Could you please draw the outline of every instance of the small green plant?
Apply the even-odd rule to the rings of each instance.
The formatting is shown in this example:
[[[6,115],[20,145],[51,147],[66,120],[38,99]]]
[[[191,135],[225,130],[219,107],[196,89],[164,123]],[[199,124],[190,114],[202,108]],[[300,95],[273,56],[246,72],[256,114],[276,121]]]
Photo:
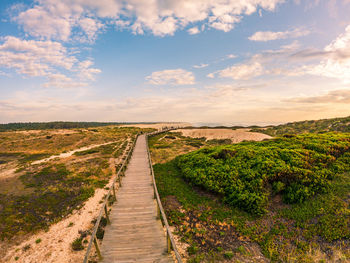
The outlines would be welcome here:
[[[72,242],[71,246],[74,251],[79,251],[84,249],[84,247],[82,243],[82,238],[79,237],[77,238]]]
[[[198,247],[194,244],[190,246],[187,248],[187,251],[189,254],[190,255],[196,254],[198,251]]]
[[[71,222],[68,224],[68,227],[72,227],[74,224],[75,223]]]
[[[42,241],[39,237],[38,239],[36,239],[35,243],[38,244]]]
[[[23,247],[23,251],[26,251],[30,249],[31,248],[30,244],[28,244]]]
[[[273,190],[275,194],[282,192],[285,188],[285,184],[283,182],[277,181],[278,182],[274,182],[272,188],[273,186]]]
[[[237,251],[243,255],[246,255],[247,253],[247,251],[244,246],[240,245],[242,246],[237,247]]]
[[[102,225],[100,223],[100,225],[97,230],[96,234],[96,238],[102,240],[104,236],[104,229]]]
[[[17,256],[14,258],[16,262],[17,260],[18,262],[19,257]]]
[[[234,255],[235,254],[231,251],[227,251],[224,253],[224,257],[227,259],[232,259]]]
[[[217,247],[217,251],[222,252],[223,250],[223,248],[221,247]]]

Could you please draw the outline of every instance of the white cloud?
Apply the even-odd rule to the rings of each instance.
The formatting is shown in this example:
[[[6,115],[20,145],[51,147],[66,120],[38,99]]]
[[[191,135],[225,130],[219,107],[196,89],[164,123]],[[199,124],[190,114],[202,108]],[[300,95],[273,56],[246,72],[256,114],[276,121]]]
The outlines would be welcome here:
[[[130,22],[128,21],[121,20],[117,20],[113,23],[115,23],[117,29],[122,29],[127,28],[130,24]]]
[[[233,59],[238,57],[234,54],[228,54],[225,59]]]
[[[245,80],[262,75],[264,72],[263,66],[258,62],[249,62],[246,64],[241,64],[235,65],[219,71],[215,72],[216,75],[217,73],[220,77],[227,78],[231,78],[237,80]],[[208,77],[214,77],[214,73],[208,75]]]
[[[266,50],[260,53],[251,56],[246,62],[239,64],[208,74],[207,77],[214,78],[215,76],[231,78],[236,80],[245,79],[250,79],[259,76],[275,76],[277,75],[289,77],[301,77],[311,75],[325,77],[338,81],[338,84],[350,84],[350,25],[346,27],[344,33],[339,36],[322,50],[311,48],[302,49],[300,44],[297,40],[288,45],[284,45],[275,50]]]
[[[345,83],[350,83],[350,25],[348,25],[345,30],[345,33],[342,34],[330,44],[324,48],[323,57],[324,57],[318,65],[313,65],[306,67],[307,73],[317,75],[333,78],[337,78]]]
[[[192,72],[187,71],[182,69],[174,69],[172,70],[166,70],[154,72],[149,76],[146,77],[146,81],[147,79],[151,84],[158,85],[190,85],[195,84],[195,78]]]
[[[63,74],[57,73],[48,73],[47,76],[48,81],[42,85],[43,87],[48,88],[77,88],[84,87],[88,86],[88,83],[86,82],[75,80]]]
[[[209,64],[205,64],[203,63],[201,64],[192,66],[194,67],[192,68],[201,69],[199,68],[204,68],[209,66]]]
[[[35,37],[42,39],[49,39],[67,41],[74,39],[84,42],[93,42],[103,25],[97,18],[89,17],[96,10],[95,16],[99,17],[103,14],[110,14],[104,5],[107,4],[111,6],[111,10],[118,11],[113,7],[115,0],[103,1],[86,1],[83,3],[77,0],[73,1],[64,0],[60,1],[48,0],[37,0],[35,5],[33,7],[21,12],[12,19],[21,25],[26,32]],[[77,36],[72,36],[73,29],[78,29]]]
[[[4,76],[8,77],[12,76],[8,73],[4,72],[0,70],[0,76]]]
[[[298,28],[290,31],[273,32],[271,31],[260,31],[255,33],[251,36],[248,39],[252,41],[260,41],[264,42],[269,41],[283,39],[292,38],[296,38],[304,36],[310,34],[310,31]]]
[[[83,31],[85,32],[87,39],[88,42],[92,42],[95,41],[98,33],[104,26],[101,22],[91,18],[87,17],[86,17],[79,20],[79,24]]]
[[[241,21],[241,17],[236,15],[226,14],[223,15],[218,17],[215,17],[213,16],[209,18],[210,24],[211,27],[221,31],[228,32],[232,30],[234,26],[234,24],[239,22]]]
[[[81,86],[80,78],[85,82],[88,80],[94,80],[94,76],[101,71],[91,67],[93,63],[88,60],[81,62],[75,57],[69,54],[69,51],[60,43],[52,41],[24,40],[11,36],[3,37],[3,43],[0,42],[0,67],[13,69],[19,74],[30,77],[46,77],[49,81],[43,85],[47,87],[53,84],[52,86],[58,87],[61,82],[63,88],[71,85],[72,87],[77,86],[77,82]],[[76,77],[72,78],[63,73],[62,72],[67,71],[71,74],[76,75]]]
[[[306,97],[298,97],[286,100],[288,102],[304,103],[311,104],[317,103],[320,104],[332,104],[337,103],[346,104],[350,104],[350,90],[348,89],[343,89],[341,90],[336,90],[328,92],[329,93],[314,96]]]
[[[199,31],[198,27],[193,27],[187,30],[187,31],[190,35],[194,35],[200,33],[200,29]]]
[[[22,40],[12,36],[5,37],[2,45],[0,45],[0,65],[10,68],[16,68],[18,72],[33,76],[44,75],[41,71],[45,69],[48,70],[52,66],[62,67],[63,68],[69,70],[73,67],[73,64],[77,61],[75,57],[69,55],[66,48],[57,42],[49,41]],[[33,68],[33,71],[28,69]]]
[[[269,11],[273,11],[279,3],[283,3],[285,0],[243,0],[245,1],[225,0],[220,1],[212,0],[206,0],[192,1],[184,0],[172,1],[156,0],[152,1],[146,0],[102,0],[98,1],[88,0],[84,1],[78,0],[37,0],[32,7],[19,13],[14,19],[21,25],[26,32],[35,37],[67,41],[71,38],[72,32],[78,31],[78,34],[85,34],[88,40],[93,41],[96,37],[102,27],[102,19],[106,25],[114,22],[118,28],[127,28],[136,34],[143,34],[148,31],[157,36],[172,35],[178,30],[197,22],[202,23],[200,31],[198,27],[192,27],[187,31],[191,34],[196,34],[203,30],[205,24],[209,28],[213,28],[227,32],[233,29],[235,24],[241,22],[243,15],[250,15],[258,10],[264,9]]]
[[[96,68],[92,68],[93,62],[90,60],[84,60],[86,61],[79,62],[78,69],[80,78],[84,80],[95,80],[96,74],[100,73],[101,71],[101,70]]]
[[[215,73],[211,73],[207,74],[207,77],[210,78],[215,78]]]
[[[51,13],[42,6],[36,6],[21,13],[14,19],[21,25],[22,25],[24,30],[32,35],[32,36],[37,37],[49,39],[57,39],[65,41],[69,39],[71,32],[72,23],[69,17],[60,17]]]

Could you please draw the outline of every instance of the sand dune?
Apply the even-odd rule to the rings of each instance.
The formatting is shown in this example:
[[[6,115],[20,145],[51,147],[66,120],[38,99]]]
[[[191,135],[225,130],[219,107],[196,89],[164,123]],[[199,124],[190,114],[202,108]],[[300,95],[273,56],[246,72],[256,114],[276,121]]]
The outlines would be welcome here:
[[[271,138],[271,137],[265,134],[254,132],[250,132],[249,129],[239,129],[235,130],[229,129],[179,129],[172,132],[181,132],[183,136],[186,136],[194,138],[199,138],[204,137],[209,140],[214,139],[232,139],[230,140],[234,143],[242,142],[240,141],[247,140],[260,141],[262,140]]]

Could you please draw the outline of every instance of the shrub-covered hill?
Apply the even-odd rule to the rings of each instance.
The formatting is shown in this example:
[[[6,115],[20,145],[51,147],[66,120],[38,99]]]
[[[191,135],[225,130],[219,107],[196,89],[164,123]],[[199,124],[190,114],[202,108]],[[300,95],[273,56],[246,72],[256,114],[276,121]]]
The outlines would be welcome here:
[[[253,128],[252,131],[261,132],[267,134],[271,136],[277,136],[285,134],[298,134],[311,132],[312,133],[319,133],[336,131],[339,132],[350,132],[350,116],[348,117],[341,118],[323,119],[319,120],[303,121],[284,124],[275,126],[271,126],[264,128]]]
[[[306,200],[318,193],[326,193],[333,178],[345,172],[350,170],[350,133],[325,133],[323,134],[307,134],[283,137],[261,142],[246,142],[238,144],[206,148],[177,157],[176,162],[184,177],[194,184],[223,196],[223,200],[229,204],[254,214],[263,214],[271,197],[280,193],[285,203],[298,203]]]

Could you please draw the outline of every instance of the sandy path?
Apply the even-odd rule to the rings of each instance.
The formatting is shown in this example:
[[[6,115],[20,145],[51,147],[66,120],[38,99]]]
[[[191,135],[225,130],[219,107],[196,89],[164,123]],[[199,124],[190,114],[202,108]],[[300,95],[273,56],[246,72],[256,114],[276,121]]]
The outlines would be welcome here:
[[[86,250],[78,251],[73,251],[71,248],[71,244],[78,235],[78,230],[86,230],[92,228],[91,220],[98,216],[102,204],[100,202],[108,191],[104,189],[96,189],[94,196],[87,200],[81,209],[74,212],[66,218],[51,226],[47,232],[41,231],[23,242],[8,249],[6,254],[0,261],[1,262],[42,263],[71,263],[82,262]],[[113,158],[110,159],[110,165],[113,166],[122,160],[122,157],[129,148],[128,146],[122,156],[116,160]],[[114,168],[113,170],[113,174],[107,186],[110,186],[116,173]],[[25,245],[30,245],[30,248],[26,251],[22,250]],[[41,242],[37,244],[35,241],[40,238]],[[74,224],[69,227],[70,223]],[[18,260],[14,259],[18,256]],[[117,151],[119,149],[120,145],[116,150]]]
[[[101,144],[97,144],[83,147],[78,149],[73,150],[68,152],[62,153],[58,155],[54,155],[47,158],[35,161],[31,163],[32,165],[41,164],[41,163],[49,161],[56,158],[66,158],[72,156],[74,153],[83,151],[87,150],[101,146],[111,144],[116,142],[118,141],[114,141],[110,142]]]
[[[78,152],[88,150],[97,147],[114,143],[119,141],[114,141],[110,142],[101,144],[97,144],[84,147],[77,149],[64,153],[62,153],[58,155],[54,155],[47,158],[35,161],[30,164],[33,165],[34,165],[43,163],[51,160],[57,158],[66,158],[71,156],[76,152]],[[15,173],[17,169],[17,166],[5,169],[7,168],[3,169],[4,168],[0,166],[0,179],[4,179],[12,177],[16,175]]]
[[[249,132],[249,129],[239,129],[235,130],[229,129],[179,129],[171,132],[181,132],[183,136],[185,136],[195,138],[199,138],[204,137],[209,140],[214,139],[232,139],[230,140],[234,143],[242,142],[240,141],[247,140],[260,141],[266,139],[270,139],[271,137],[265,134],[254,132]]]
[[[18,168],[6,168],[8,169],[4,169],[3,171],[0,171],[0,179],[6,179],[14,176],[17,169]]]

